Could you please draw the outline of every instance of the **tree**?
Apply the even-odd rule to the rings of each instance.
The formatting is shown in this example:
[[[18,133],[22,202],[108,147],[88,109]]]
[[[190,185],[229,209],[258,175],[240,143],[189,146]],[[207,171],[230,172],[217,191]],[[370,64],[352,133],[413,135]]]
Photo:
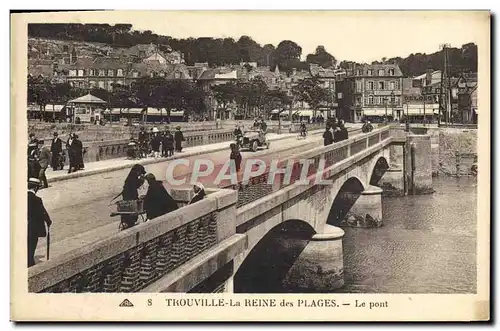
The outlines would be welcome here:
[[[222,84],[213,86],[212,89],[214,93],[214,96],[218,104],[221,105],[225,109],[227,109],[228,105],[236,100],[237,96],[237,87],[235,83],[233,82],[229,82]]]
[[[51,83],[48,79],[42,77],[34,78],[30,76],[28,78],[28,101],[32,103],[36,103],[40,108],[41,117],[40,120],[46,119],[46,115],[45,108],[49,102],[54,100],[53,87]]]
[[[305,102],[312,108],[314,113],[313,116],[316,116],[316,112],[320,105],[324,103],[324,102],[328,102],[330,94],[327,89],[320,86],[321,81],[316,77],[311,78],[303,79],[297,85],[292,88],[292,92],[296,97],[297,101]]]
[[[292,102],[292,98],[283,90],[268,90],[265,97],[265,102],[267,106],[268,116],[274,110],[278,109],[278,119],[279,123],[278,128],[278,133],[281,133],[281,113],[287,110],[287,106],[291,106]]]
[[[120,114],[120,118],[122,115],[124,110],[129,110],[130,108],[137,107],[139,102],[138,98],[134,95],[128,86],[124,86],[119,84],[112,84],[113,92],[109,96],[109,102],[110,106],[114,107],[119,108]],[[130,112],[128,112],[128,125],[132,125],[132,120],[130,116]]]
[[[293,68],[296,68],[297,63],[300,63],[300,57],[302,53],[302,49],[299,45],[292,41],[288,40],[283,40],[285,41],[280,42],[278,46],[272,55],[272,67],[275,68],[277,64],[278,68],[284,71],[289,74]]]
[[[306,62],[308,63],[312,63],[317,64],[323,67],[324,68],[335,67],[336,63],[336,60],[334,56],[327,52],[324,46],[320,45],[316,49],[314,54],[308,54],[306,58]]]

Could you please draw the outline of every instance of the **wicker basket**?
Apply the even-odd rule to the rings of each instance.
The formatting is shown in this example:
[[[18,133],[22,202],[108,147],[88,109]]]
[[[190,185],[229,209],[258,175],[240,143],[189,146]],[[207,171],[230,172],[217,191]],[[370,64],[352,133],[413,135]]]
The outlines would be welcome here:
[[[117,204],[117,212],[124,212],[139,213],[143,212],[143,201],[144,200],[141,199],[137,200],[128,200],[118,201]]]

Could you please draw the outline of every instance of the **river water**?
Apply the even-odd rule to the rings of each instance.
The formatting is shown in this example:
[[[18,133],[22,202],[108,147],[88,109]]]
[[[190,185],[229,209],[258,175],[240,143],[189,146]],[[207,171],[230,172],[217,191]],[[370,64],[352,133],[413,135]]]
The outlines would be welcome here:
[[[344,254],[344,271],[345,287],[334,292],[359,293],[476,293],[476,265],[477,183],[475,178],[458,178],[440,177],[433,180],[433,187],[436,192],[431,195],[396,197],[384,197],[382,202],[384,226],[380,228],[344,228],[345,236],[343,240]]]

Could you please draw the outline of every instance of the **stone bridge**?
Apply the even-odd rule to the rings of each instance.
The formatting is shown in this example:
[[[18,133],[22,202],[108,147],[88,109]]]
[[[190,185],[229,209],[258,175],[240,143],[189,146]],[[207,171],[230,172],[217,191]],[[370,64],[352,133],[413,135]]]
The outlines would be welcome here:
[[[383,226],[381,195],[389,189],[398,194],[429,191],[432,185],[430,136],[409,135],[389,126],[328,146],[321,146],[281,161],[292,168],[290,182],[286,181],[285,174],[267,171],[246,185],[209,190],[207,198],[190,206],[185,206],[171,213],[116,234],[109,238],[67,253],[29,269],[28,287],[30,292],[233,292],[239,293],[302,292],[332,292],[344,285],[342,252],[343,226],[372,227]],[[178,189],[172,193],[178,201],[188,202],[193,192],[189,189]],[[307,159],[312,163],[307,169],[302,161]],[[300,174],[307,173],[307,182]]]

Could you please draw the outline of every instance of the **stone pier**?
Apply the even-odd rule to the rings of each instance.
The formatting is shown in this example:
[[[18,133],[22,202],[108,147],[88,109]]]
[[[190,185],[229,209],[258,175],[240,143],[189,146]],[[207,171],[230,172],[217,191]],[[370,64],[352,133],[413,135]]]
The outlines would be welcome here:
[[[409,183],[408,190],[408,194],[429,194],[434,192],[432,185],[432,156],[431,139],[430,135],[408,135],[407,140],[408,140],[407,165],[408,163],[406,174]]]
[[[341,224],[343,226],[360,227],[369,228],[383,226],[382,215],[382,196],[383,190],[376,186],[371,185],[366,190],[362,192],[358,199],[354,203]]]
[[[330,292],[344,286],[343,265],[343,256],[342,239],[345,233],[342,229],[326,224],[323,233],[315,234],[296,260],[283,281],[283,287],[288,291],[294,290],[298,292]]]

